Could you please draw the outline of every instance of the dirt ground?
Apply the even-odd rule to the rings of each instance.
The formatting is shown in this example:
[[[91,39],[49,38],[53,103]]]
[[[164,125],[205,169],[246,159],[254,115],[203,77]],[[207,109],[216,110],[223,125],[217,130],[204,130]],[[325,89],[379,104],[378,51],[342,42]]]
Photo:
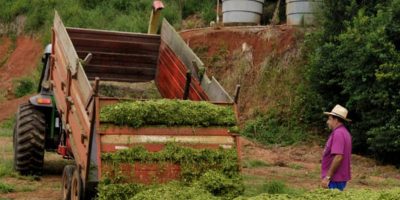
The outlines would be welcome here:
[[[250,182],[277,180],[283,181],[292,188],[306,189],[310,190],[319,188],[320,178],[320,162],[323,148],[316,144],[302,145],[283,147],[266,147],[243,138],[242,142],[243,171],[244,177],[249,177]],[[372,159],[352,154],[352,180],[349,181],[348,188],[353,188],[358,189],[362,188],[377,189],[383,189],[400,186],[400,170],[391,165],[381,165]],[[260,161],[264,163],[264,166],[245,166],[254,161]]]
[[[10,94],[12,89],[13,80],[19,77],[30,75],[35,70],[39,63],[41,56],[43,53],[43,48],[40,42],[30,37],[21,36],[17,38],[15,42],[7,38],[2,38],[3,43],[0,43],[0,92],[6,93],[6,97],[10,98]]]
[[[253,54],[254,65],[256,66],[262,63],[267,56],[272,53],[281,54],[292,47],[295,41],[295,29],[288,26],[273,26],[249,27],[243,26],[245,27],[213,28],[194,29],[180,32],[180,34],[184,39],[187,44],[191,47],[207,47],[207,55],[210,57],[218,53],[222,45],[227,51],[232,52],[238,49],[242,49],[245,42]]]

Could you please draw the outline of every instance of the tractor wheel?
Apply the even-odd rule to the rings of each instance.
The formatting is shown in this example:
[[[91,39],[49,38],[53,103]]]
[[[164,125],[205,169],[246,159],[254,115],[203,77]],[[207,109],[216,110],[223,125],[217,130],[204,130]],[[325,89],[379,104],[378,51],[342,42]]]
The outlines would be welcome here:
[[[28,103],[19,106],[18,113],[17,111],[16,121],[14,129],[13,139],[14,151],[14,169],[24,175],[34,174],[39,176],[42,172],[44,160],[45,140],[45,117],[43,113],[37,110],[34,106]]]
[[[75,166],[73,165],[68,165],[64,167],[62,178],[62,194],[63,200],[70,200],[71,198],[71,190],[72,178],[75,170]]]
[[[71,200],[83,200],[83,184],[80,176],[79,169],[75,168],[72,179],[71,186]]]

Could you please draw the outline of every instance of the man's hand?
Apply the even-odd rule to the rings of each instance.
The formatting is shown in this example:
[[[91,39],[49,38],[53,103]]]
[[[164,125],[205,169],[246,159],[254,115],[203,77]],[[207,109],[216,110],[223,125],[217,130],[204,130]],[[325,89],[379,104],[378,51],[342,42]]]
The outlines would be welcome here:
[[[321,187],[324,188],[328,188],[329,186],[329,182],[330,182],[327,178],[323,178],[321,182]]]

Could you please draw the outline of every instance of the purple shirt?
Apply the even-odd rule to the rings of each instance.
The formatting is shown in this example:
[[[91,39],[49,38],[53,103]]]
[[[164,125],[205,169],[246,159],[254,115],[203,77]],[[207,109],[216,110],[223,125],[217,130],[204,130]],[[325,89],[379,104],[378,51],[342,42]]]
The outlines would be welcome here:
[[[331,177],[331,181],[341,182],[342,181],[347,181],[351,179],[351,157],[352,145],[351,140],[352,142],[351,136],[349,132],[345,126],[341,125],[333,130],[325,146],[325,149],[323,155],[321,167],[321,178],[324,178],[327,174],[335,155],[339,154],[343,155],[343,159],[340,165],[337,169],[333,176]]]

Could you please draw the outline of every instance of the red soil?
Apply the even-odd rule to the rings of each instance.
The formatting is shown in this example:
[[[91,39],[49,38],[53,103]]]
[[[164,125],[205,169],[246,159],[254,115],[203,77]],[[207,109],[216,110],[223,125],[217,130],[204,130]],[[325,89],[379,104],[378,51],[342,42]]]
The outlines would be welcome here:
[[[0,121],[10,117],[15,113],[20,103],[27,102],[28,97],[24,97],[17,99],[13,99],[12,90],[13,80],[25,76],[32,74],[38,64],[43,51],[41,43],[37,40],[26,36],[22,36],[17,39],[14,51],[8,56],[12,42],[9,38],[3,37],[0,46],[0,61],[3,59],[7,59],[3,66],[0,66],[0,91],[3,97],[7,97],[7,99],[0,103]]]
[[[212,29],[212,28],[188,30],[180,33],[186,42],[192,47],[200,46],[206,44],[208,47],[208,56],[214,55],[219,49],[221,45],[226,46],[228,51],[232,52],[237,49],[241,49],[244,42],[251,46],[254,57],[254,65],[258,65],[264,61],[265,57],[273,52],[281,54],[291,47],[295,40],[294,35],[294,28],[287,26],[275,26],[273,27],[229,27],[218,29]]]

